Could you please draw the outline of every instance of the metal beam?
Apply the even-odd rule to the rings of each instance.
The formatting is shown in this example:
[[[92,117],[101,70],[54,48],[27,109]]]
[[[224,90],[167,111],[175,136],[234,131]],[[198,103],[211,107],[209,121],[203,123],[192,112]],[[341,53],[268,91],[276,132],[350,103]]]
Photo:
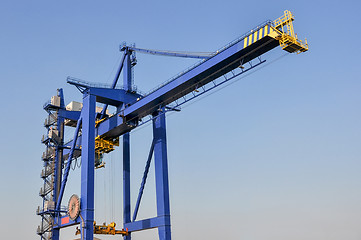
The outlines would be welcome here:
[[[72,121],[77,121],[80,117],[80,111],[70,111],[63,109],[59,109],[59,113],[58,111],[59,117],[61,117],[67,119],[74,120]]]
[[[151,146],[145,168],[141,184],[138,195],[137,201],[135,207],[132,220],[134,222],[136,219],[139,208],[143,193],[147,178],[149,170],[152,157],[154,149],[155,142],[153,139]]]
[[[81,215],[84,220],[85,227],[81,229],[82,239],[85,240],[93,240],[94,207],[94,173],[95,151],[95,104],[96,106],[95,96],[87,94],[83,98],[83,102],[82,117],[83,121],[82,126],[82,154],[81,177]]]
[[[159,50],[155,50],[139,48],[128,46],[121,46],[121,50],[126,48],[132,51],[140,52],[142,53],[154,55],[160,55],[174,57],[194,58],[199,59],[207,59],[212,56],[214,55],[214,53],[202,52],[189,52],[175,51]]]
[[[156,184],[156,191],[157,213],[157,217],[163,217],[170,218],[170,207],[169,194],[168,171],[167,146],[166,141],[166,129],[165,114],[159,114],[159,116],[153,120],[153,132],[155,144],[154,147],[155,176]],[[171,240],[171,232],[170,219],[169,224],[158,227],[159,240]]]
[[[160,217],[156,217],[148,219],[141,220],[125,224],[125,228],[127,228],[129,232],[134,232],[149,229],[169,226],[170,228],[170,216],[162,216]]]
[[[58,198],[56,202],[56,210],[60,210],[61,203],[63,196],[69,173],[71,165],[72,158],[74,153],[75,146],[77,141],[77,139],[81,124],[82,124],[82,118],[80,118],[77,123],[77,126],[75,130],[73,139],[74,139],[72,143],[72,147],[70,151],[68,160],[67,165],[64,172],[63,179],[60,190]]]
[[[124,225],[131,222],[131,201],[130,180],[130,135],[131,134],[127,133],[123,135],[123,221]],[[128,236],[124,236],[124,240],[130,240],[131,236],[129,234]]]
[[[122,89],[118,89],[100,88],[89,88],[89,93],[96,96],[96,101],[100,103],[104,103],[108,105],[117,106],[117,107],[124,103],[128,103],[136,101],[137,99],[142,97],[142,95],[136,93],[132,93],[126,90]]]
[[[56,159],[54,167],[54,181],[53,200],[55,204],[60,193],[62,176],[63,152],[63,148],[61,147],[64,143],[64,118],[60,116],[59,111],[60,111],[65,108],[63,89],[58,89],[58,94],[57,94],[60,98],[60,108],[58,111],[57,126],[58,126],[60,142],[57,146],[55,159]],[[60,235],[60,233],[58,229],[53,229],[52,235],[52,239],[54,240],[58,240]]]
[[[182,97],[228,72],[248,62],[275,47],[278,46],[278,41],[271,37],[266,36],[256,42],[244,48],[242,41],[238,42],[221,52],[205,61],[166,84],[155,91],[130,104],[119,114],[101,123],[98,128],[98,134],[108,137],[116,137],[132,129],[132,125],[129,126],[129,121],[135,121],[156,111],[159,107],[163,107],[172,102]],[[118,126],[110,126],[109,122],[117,122]],[[122,121],[119,121],[118,116],[122,117]]]
[[[80,223],[80,217],[75,220],[76,221],[70,220],[69,216],[65,215],[67,216],[64,216],[57,218],[54,219],[54,228],[57,229],[58,229],[71,226],[76,225]]]
[[[128,55],[128,54],[127,50],[123,55],[122,60],[121,58],[121,63],[118,69],[115,77],[112,84],[112,88],[113,90],[116,86],[121,72],[123,67],[123,65],[127,55]],[[101,118],[103,118],[106,112],[108,105],[108,103],[106,103],[103,108],[102,112],[101,113]]]
[[[129,131],[123,135],[123,224],[131,223],[131,203],[130,170],[130,136]],[[130,59],[130,55],[127,49],[125,53],[123,77],[123,86],[126,91],[132,91],[132,81],[131,68],[132,68]],[[124,240],[131,240],[131,234],[124,236]]]
[[[192,69],[165,85],[136,102],[132,104],[124,110],[124,115],[127,120],[146,116],[158,109],[159,105],[164,106],[206,84],[232,70],[240,66],[241,62],[244,64],[257,57],[272,48],[278,46],[278,41],[273,38],[267,36],[249,46],[250,47],[243,48],[243,42],[238,42]]]

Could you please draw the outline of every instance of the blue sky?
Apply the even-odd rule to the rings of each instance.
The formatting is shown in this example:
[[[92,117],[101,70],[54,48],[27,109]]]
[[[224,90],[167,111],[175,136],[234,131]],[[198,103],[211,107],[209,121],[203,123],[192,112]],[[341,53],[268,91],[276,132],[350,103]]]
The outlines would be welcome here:
[[[41,106],[60,88],[64,88],[66,101],[80,100],[81,96],[75,88],[66,84],[66,77],[71,76],[94,82],[111,83],[120,55],[118,48],[121,42],[135,43],[138,47],[187,51],[214,51],[265,20],[278,18],[286,8],[295,14],[295,30],[300,38],[307,37],[311,51],[298,55],[288,55],[276,60],[285,53],[279,48],[269,53],[266,59],[272,63],[227,87],[183,108],[180,113],[170,114],[167,119],[167,127],[173,239],[217,239],[278,240],[361,239],[361,201],[360,148],[361,142],[360,105],[361,101],[360,62],[359,58],[361,31],[360,3],[353,1],[305,1],[294,3],[287,1],[106,1],[13,1],[3,0],[0,9],[1,36],[0,41],[1,86],[0,91],[3,112],[0,125],[2,134],[0,141],[2,156],[0,172],[3,238],[18,239],[39,239],[35,232],[40,219],[34,212],[42,200],[39,196],[42,146],[40,140],[44,130],[42,125],[46,115]],[[97,171],[96,217],[98,222],[115,220],[121,226],[121,149],[106,157],[108,167]],[[135,69],[135,84],[145,92],[163,82],[192,64],[194,60],[159,57],[137,54],[138,64]],[[135,200],[151,139],[150,126],[132,132],[132,177]],[[154,216],[154,174],[150,175],[139,217],[144,218]],[[65,200],[73,193],[79,193],[79,169],[70,175],[70,185],[65,194]],[[156,239],[156,230],[134,234],[133,239]],[[74,228],[63,230],[61,239],[73,239]]]

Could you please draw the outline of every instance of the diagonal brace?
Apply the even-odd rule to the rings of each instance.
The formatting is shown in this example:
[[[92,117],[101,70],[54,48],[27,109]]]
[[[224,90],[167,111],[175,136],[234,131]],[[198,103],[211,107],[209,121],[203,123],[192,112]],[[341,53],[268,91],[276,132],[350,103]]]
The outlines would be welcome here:
[[[128,51],[126,51],[123,56],[121,60],[121,63],[118,69],[115,77],[112,84],[112,88],[113,90],[116,86],[121,72],[123,67],[126,56],[128,53]],[[101,113],[101,117],[100,117],[101,119],[104,118],[106,111],[108,107],[108,104],[105,104]]]
[[[134,222],[135,220],[136,219],[140,204],[143,193],[147,178],[149,170],[152,157],[154,149],[155,141],[154,139],[153,139],[149,153],[145,168],[142,181],[137,200],[134,212],[132,221]]]
[[[72,146],[69,155],[67,165],[65,169],[65,170],[61,187],[58,198],[56,204],[56,210],[60,210],[60,207],[66,184],[70,169],[74,151],[75,149],[79,131],[82,123],[82,118],[80,118],[77,123],[77,125],[74,134]]]

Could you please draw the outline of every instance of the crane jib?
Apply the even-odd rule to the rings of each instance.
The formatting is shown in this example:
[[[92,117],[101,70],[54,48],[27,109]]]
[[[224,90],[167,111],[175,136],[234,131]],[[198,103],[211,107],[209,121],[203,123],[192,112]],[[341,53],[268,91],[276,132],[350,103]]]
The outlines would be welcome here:
[[[164,106],[178,99],[195,90],[193,86],[197,86],[198,88],[204,85],[247,62],[278,46],[278,41],[271,37],[267,36],[252,44],[243,49],[243,42],[240,42],[230,47],[224,51],[210,58],[188,72],[175,79],[167,84],[132,104],[124,109],[122,116],[116,115],[107,120],[99,124],[98,130],[98,134],[108,137],[116,137],[126,132],[130,131],[133,127],[128,125],[127,122],[133,119],[139,119],[154,112],[160,105]],[[104,126],[110,126],[109,122],[116,122],[120,125],[112,129]]]

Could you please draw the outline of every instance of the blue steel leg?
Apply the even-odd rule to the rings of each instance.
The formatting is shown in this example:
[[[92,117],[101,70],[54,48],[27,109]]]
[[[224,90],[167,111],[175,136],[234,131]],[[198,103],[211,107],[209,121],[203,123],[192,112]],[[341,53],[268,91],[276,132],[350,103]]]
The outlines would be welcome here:
[[[124,89],[128,91],[132,90],[132,80],[131,67],[130,53],[126,49],[125,56],[123,72],[123,85]]]
[[[55,161],[54,174],[55,172],[54,181],[53,200],[55,204],[56,202],[60,191],[61,177],[61,160],[62,158],[60,156],[59,148],[57,148],[55,156],[56,162]],[[52,240],[59,240],[60,230],[61,229],[57,229],[53,228],[52,233]],[[56,215],[53,215],[54,218],[58,217],[57,213]]]
[[[57,201],[61,186],[62,175],[62,171],[63,149],[58,147],[57,147],[55,160],[56,159],[54,171],[54,181],[53,200],[55,204]],[[58,115],[57,124],[60,135],[60,143],[61,147],[64,143],[64,118],[59,116],[58,111],[57,113]],[[58,95],[60,98],[60,106],[61,108],[65,108],[64,100],[63,89],[58,89]],[[53,227],[52,236],[52,240],[59,240],[60,230],[61,229],[54,229]],[[57,217],[57,214],[56,216],[53,217]]]
[[[95,96],[91,95],[84,95],[83,101],[82,120],[82,150],[81,181],[81,214],[84,220],[85,225],[85,229],[82,229],[82,240],[93,240],[93,233],[94,211],[94,172],[95,150]]]
[[[52,238],[50,239],[54,240],[58,240],[59,238],[60,229],[53,229],[52,232]]]
[[[130,191],[130,135],[131,134],[127,133],[123,135],[123,223],[125,224],[131,222],[131,212]],[[124,240],[130,240],[131,238],[130,233],[128,236],[124,236]]]
[[[155,144],[154,147],[155,176],[156,184],[157,211],[157,216],[162,217],[166,219],[170,219],[170,212],[169,192],[168,175],[167,156],[166,133],[166,129],[165,114],[159,114],[153,121],[153,132]],[[162,226],[158,227],[159,240],[171,240],[171,231],[170,220]]]
[[[131,213],[130,190],[130,134],[126,132],[123,136],[123,224],[130,223],[131,221]],[[131,70],[130,55],[128,51],[126,50],[123,57],[122,61],[124,61],[123,76],[123,85],[125,90],[130,91],[132,87],[132,79]],[[129,236],[124,236],[124,240],[130,240],[132,236],[128,235]]]

